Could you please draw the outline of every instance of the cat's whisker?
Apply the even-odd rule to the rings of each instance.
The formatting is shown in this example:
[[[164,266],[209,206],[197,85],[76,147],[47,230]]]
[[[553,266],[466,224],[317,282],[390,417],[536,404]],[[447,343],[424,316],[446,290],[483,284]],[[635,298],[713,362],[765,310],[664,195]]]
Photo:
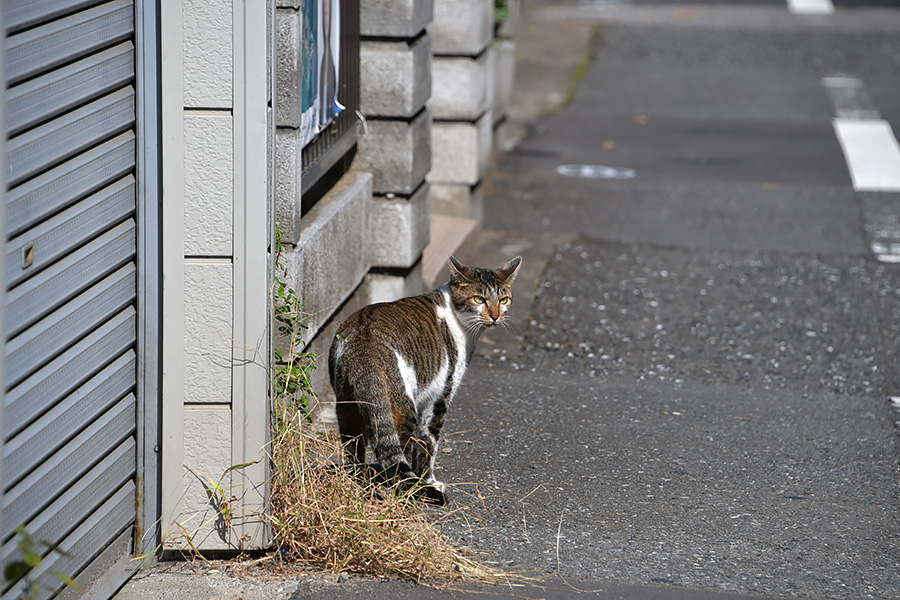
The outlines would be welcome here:
[[[500,325],[506,331],[513,333],[516,331],[516,325],[512,319],[508,318],[504,318],[504,319]]]
[[[480,331],[481,327],[482,327],[479,315],[475,315],[471,316],[467,316],[461,321],[468,338],[475,338]]]

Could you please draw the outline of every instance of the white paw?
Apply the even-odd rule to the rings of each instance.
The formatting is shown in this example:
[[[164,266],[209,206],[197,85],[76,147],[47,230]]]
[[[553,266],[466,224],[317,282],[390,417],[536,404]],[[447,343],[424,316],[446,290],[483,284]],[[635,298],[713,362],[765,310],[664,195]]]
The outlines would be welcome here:
[[[448,493],[448,486],[442,482],[437,480],[431,475],[425,482],[426,484],[435,489],[436,489],[442,493]]]

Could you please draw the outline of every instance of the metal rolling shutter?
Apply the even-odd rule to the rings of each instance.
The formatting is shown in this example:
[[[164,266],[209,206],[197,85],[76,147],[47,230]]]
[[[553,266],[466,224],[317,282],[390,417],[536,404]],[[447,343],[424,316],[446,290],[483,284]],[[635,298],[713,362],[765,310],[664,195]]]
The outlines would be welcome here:
[[[4,562],[17,556],[14,528],[21,523],[36,538],[58,544],[69,556],[50,552],[37,570],[44,598],[62,584],[48,573],[51,569],[73,576],[97,565],[98,557],[129,553],[135,519],[136,421],[136,241],[134,0],[96,1],[6,0],[7,167],[7,244],[6,267],[7,309],[3,493],[0,559]],[[3,599],[19,596],[16,586],[3,590]]]

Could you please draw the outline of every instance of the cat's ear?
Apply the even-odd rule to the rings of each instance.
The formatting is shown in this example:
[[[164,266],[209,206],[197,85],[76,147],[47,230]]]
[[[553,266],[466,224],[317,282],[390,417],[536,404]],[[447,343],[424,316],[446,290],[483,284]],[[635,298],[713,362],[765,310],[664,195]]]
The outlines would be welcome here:
[[[449,257],[451,280],[460,277],[469,280],[471,280],[474,274],[473,270],[471,268],[461,264],[454,256],[450,255]]]
[[[512,284],[515,279],[518,270],[521,264],[522,260],[521,256],[516,256],[497,271],[499,277],[503,279],[505,284],[509,285]]]

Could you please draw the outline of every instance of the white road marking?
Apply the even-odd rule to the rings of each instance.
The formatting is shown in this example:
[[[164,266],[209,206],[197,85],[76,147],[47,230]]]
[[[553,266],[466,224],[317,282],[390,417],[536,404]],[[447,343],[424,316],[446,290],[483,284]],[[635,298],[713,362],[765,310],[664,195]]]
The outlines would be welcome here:
[[[891,243],[887,244],[878,242],[871,242],[871,248],[877,259],[880,262],[897,264],[900,263],[900,243]]]
[[[598,165],[589,165],[568,164],[557,166],[556,173],[569,177],[576,177],[594,179],[633,179],[635,176],[635,171],[629,168]]]
[[[835,9],[831,0],[787,0],[788,9],[795,14],[833,14]]]
[[[857,78],[845,76],[830,76],[822,78],[821,82],[828,92],[835,110],[835,116],[842,118],[869,119],[880,119],[882,116],[869,96],[862,81]]]
[[[858,191],[900,191],[900,147],[888,122],[882,119],[859,119],[835,118],[832,123],[847,162],[854,188]]]
[[[883,119],[860,79],[841,74],[822,78],[821,82],[827,91],[834,107],[836,116],[833,120],[833,126],[844,155],[855,191],[890,192],[900,191],[900,147],[889,123]],[[896,226],[896,218],[878,219],[879,226],[874,229],[869,222],[866,226],[872,252],[879,262],[900,264],[900,230]]]

